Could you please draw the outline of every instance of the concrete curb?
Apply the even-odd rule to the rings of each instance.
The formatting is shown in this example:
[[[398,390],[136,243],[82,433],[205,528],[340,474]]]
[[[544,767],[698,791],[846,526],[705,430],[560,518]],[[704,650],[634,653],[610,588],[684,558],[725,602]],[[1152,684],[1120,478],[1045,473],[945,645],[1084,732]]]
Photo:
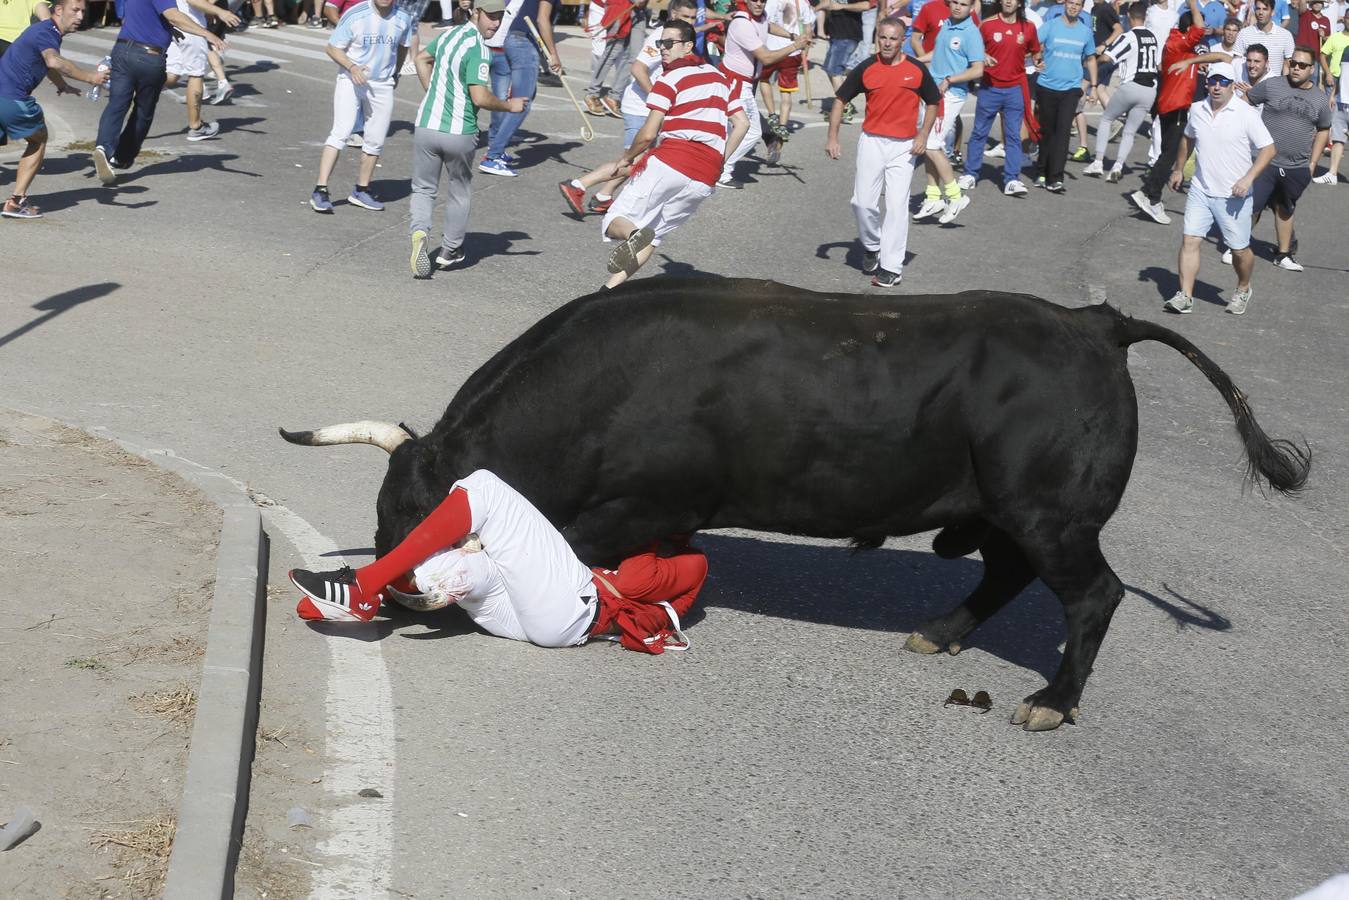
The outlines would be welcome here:
[[[238,481],[165,450],[147,448],[111,435],[103,428],[60,420],[39,411],[19,409],[23,413],[46,418],[106,440],[178,476],[199,489],[222,510],[215,585],[208,625],[207,643],[176,830],[163,897],[167,900],[196,900],[233,897],[234,875],[247,809],[260,694],[269,546],[260,511]]]

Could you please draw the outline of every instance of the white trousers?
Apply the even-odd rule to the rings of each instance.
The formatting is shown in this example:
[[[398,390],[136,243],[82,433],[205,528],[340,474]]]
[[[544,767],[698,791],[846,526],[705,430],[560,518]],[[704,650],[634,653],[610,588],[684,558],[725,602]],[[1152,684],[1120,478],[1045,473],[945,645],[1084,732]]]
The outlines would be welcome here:
[[[714,192],[711,186],[684,175],[655,157],[651,157],[639,174],[626,185],[603,218],[601,224],[601,236],[607,241],[608,226],[617,218],[622,217],[634,223],[638,228],[651,227],[655,234],[653,245],[660,245],[665,237],[693,214],[701,203]]]
[[[367,154],[379,156],[390,124],[394,101],[394,81],[370,82],[357,87],[345,72],[337,76],[334,92],[332,129],[324,144],[340,151],[345,146],[346,138],[354,132],[359,111],[364,117],[364,140],[362,151]]]
[[[910,186],[914,170],[913,139],[890,138],[861,132],[858,140],[855,182],[851,203],[857,219],[860,239],[865,250],[880,253],[880,267],[901,275],[906,252],[909,217]],[[885,198],[885,212],[882,218],[881,203],[882,194]]]
[[[749,123],[748,131],[733,153],[725,160],[722,176],[723,180],[731,178],[735,164],[755,148],[762,135],[759,110],[755,98],[753,89],[750,82],[740,82],[740,98]],[[731,127],[728,122],[728,138]]]

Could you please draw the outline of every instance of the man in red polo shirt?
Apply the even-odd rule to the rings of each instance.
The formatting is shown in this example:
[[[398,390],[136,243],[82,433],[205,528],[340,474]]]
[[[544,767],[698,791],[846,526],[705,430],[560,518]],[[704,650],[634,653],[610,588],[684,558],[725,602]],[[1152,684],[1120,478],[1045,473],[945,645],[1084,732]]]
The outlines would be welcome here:
[[[852,202],[864,251],[863,272],[874,273],[871,284],[882,288],[900,284],[907,243],[909,195],[914,165],[924,157],[928,136],[936,121],[941,94],[926,66],[901,52],[905,29],[899,18],[887,17],[876,25],[879,53],[852,70],[836,92],[836,101],[831,108],[826,154],[836,160],[842,153],[839,136],[844,107],[860,93],[866,93],[865,117],[858,140],[857,165]],[[880,206],[883,194],[888,199],[883,220]],[[918,126],[920,107],[923,121]]]

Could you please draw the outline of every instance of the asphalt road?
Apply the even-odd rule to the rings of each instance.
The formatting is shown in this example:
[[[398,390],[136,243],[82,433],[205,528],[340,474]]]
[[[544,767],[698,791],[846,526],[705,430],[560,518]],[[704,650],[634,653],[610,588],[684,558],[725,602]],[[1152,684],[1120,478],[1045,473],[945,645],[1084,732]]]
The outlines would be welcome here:
[[[982,629],[960,657],[923,657],[901,651],[905,633],[962,597],[979,576],[977,560],[938,561],[920,535],[859,556],[814,542],[719,534],[705,538],[713,569],[689,654],[648,658],[603,645],[553,652],[479,635],[454,610],[327,635],[289,620],[293,596],[279,589],[269,625],[263,721],[303,735],[283,756],[260,756],[247,885],[281,882],[317,896],[516,897],[528,894],[586,897],[1288,897],[1349,866],[1349,790],[1343,777],[1347,634],[1342,578],[1349,535],[1344,335],[1349,308],[1343,235],[1349,188],[1313,186],[1299,212],[1301,275],[1259,264],[1250,312],[1239,319],[1204,301],[1193,316],[1165,318],[1183,197],[1171,195],[1172,228],[1139,219],[1124,199],[1135,178],[1116,186],[1073,177],[1067,195],[1009,199],[982,185],[954,227],[914,226],[903,289],[892,295],[1006,287],[1073,305],[1103,300],[1186,333],[1236,379],[1268,433],[1307,439],[1317,456],[1310,489],[1295,502],[1242,490],[1240,448],[1222,399],[1183,358],[1161,345],[1140,344],[1132,355],[1142,435],[1132,485],[1104,537],[1105,553],[1129,587],[1088,686],[1079,725],[1033,735],[1007,725],[1007,716],[1058,664],[1063,619],[1057,602],[1039,585]],[[477,177],[468,267],[418,283],[408,277],[406,222],[415,78],[399,86],[396,128],[376,178],[385,213],[339,205],[333,217],[312,215],[306,201],[330,117],[331,67],[318,58],[323,38],[296,28],[236,38],[237,100],[207,113],[223,124],[220,140],[186,144],[183,108],[165,98],[143,161],[114,192],[98,186],[86,151],[53,152],[32,193],[50,214],[38,223],[0,222],[7,271],[0,310],[0,378],[7,403],[174,451],[239,479],[272,500],[273,574],[337,549],[359,565],[370,546],[383,459],[373,447],[310,450],[284,445],[274,430],[372,417],[429,427],[467,374],[539,316],[598,285],[605,274],[597,221],[565,217],[555,183],[618,153],[621,123],[605,119],[588,146],[562,93],[548,90],[527,123],[521,178]],[[656,256],[650,275],[702,272],[780,280],[823,291],[866,290],[849,204],[853,152],[831,163],[812,113],[778,168],[760,168],[745,191],[719,193]],[[91,139],[98,107],[41,89],[59,137]],[[989,716],[940,704],[953,687],[989,690],[997,707]],[[1200,300],[1230,295],[1232,277],[1209,248]],[[70,55],[96,61],[111,32],[68,37]],[[284,813],[297,803],[314,813],[314,833],[286,831]],[[333,182],[334,197],[348,187],[356,162],[345,153]],[[587,48],[571,38],[564,58],[580,66]],[[358,803],[354,786],[377,786],[383,798]],[[1267,259],[1268,221],[1255,247]]]

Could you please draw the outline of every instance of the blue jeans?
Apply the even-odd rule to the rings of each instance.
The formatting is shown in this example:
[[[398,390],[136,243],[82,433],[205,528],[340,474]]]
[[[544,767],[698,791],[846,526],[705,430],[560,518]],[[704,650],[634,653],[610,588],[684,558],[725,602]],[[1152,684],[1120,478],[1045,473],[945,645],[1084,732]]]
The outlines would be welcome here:
[[[539,52],[532,40],[524,34],[513,32],[506,37],[502,53],[492,53],[491,72],[491,84],[493,92],[499,99],[522,97],[532,100],[536,90],[540,58]],[[516,131],[529,113],[528,105],[524,112],[516,113],[493,111],[489,128],[487,158],[501,158],[506,152]]]
[[[978,178],[982,164],[986,144],[995,117],[1001,112],[1003,119],[1005,158],[1003,176],[1004,187],[1013,180],[1019,179],[1023,161],[1020,131],[1024,115],[1024,99],[1020,87],[985,87],[978,90],[973,128],[965,157],[965,174]]]
[[[861,64],[873,52],[874,34],[875,25],[877,21],[877,11],[874,7],[863,12],[862,17],[863,35],[855,50],[846,62],[846,68],[850,70]]]
[[[159,97],[166,78],[165,53],[151,54],[138,46],[115,44],[111,57],[111,80],[108,88],[109,101],[100,118],[96,142],[122,168],[128,167],[134,162],[151,127]]]

